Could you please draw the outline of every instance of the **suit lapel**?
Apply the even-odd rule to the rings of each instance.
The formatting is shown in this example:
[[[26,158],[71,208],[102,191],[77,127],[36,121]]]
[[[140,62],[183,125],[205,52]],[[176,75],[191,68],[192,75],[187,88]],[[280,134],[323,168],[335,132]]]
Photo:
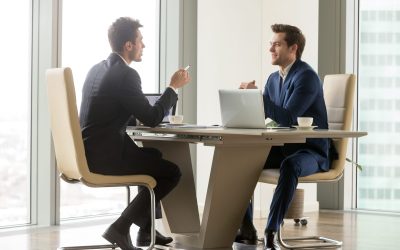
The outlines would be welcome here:
[[[292,83],[293,78],[296,73],[298,69],[299,63],[301,61],[297,60],[296,61],[292,66],[285,80],[280,93],[280,104],[283,108],[283,106],[287,100],[288,96],[288,91]]]
[[[280,105],[283,107],[284,104],[288,93],[288,90],[290,86],[292,81],[292,77],[289,76],[291,75],[288,75],[285,80],[283,86],[281,87],[280,98]]]

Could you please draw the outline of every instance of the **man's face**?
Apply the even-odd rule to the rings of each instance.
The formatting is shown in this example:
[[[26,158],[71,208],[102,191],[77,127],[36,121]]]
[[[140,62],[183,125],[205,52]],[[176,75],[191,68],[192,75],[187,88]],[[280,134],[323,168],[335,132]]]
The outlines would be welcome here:
[[[143,42],[143,37],[140,31],[138,29],[137,31],[137,35],[136,40],[132,42],[132,48],[129,54],[129,57],[131,61],[139,62],[142,61],[143,50],[145,47],[144,43]]]
[[[274,33],[270,43],[270,48],[269,50],[271,54],[271,61],[272,65],[277,65],[282,67],[286,67],[288,65],[296,59],[296,55],[297,45],[295,44],[289,47],[287,43],[284,38],[285,38],[285,33]]]

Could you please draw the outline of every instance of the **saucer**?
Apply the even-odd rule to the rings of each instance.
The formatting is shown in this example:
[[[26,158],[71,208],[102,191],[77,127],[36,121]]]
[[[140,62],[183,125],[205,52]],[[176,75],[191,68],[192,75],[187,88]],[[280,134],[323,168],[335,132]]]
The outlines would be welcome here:
[[[317,127],[318,126],[291,126],[299,130],[311,130]]]
[[[187,124],[185,123],[168,123],[165,125],[170,126],[181,126]]]
[[[158,127],[165,127],[180,126],[187,124],[185,123],[162,123],[158,125],[160,126]]]

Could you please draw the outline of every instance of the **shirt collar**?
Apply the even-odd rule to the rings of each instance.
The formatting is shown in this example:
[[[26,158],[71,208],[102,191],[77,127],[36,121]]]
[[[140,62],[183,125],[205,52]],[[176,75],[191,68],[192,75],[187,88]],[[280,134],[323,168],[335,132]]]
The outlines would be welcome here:
[[[286,67],[285,67],[282,71],[280,67],[279,71],[279,75],[282,77],[283,81],[284,81],[288,74],[291,68],[295,61],[294,61]]]
[[[125,63],[125,64],[129,66],[129,65],[126,61],[119,53],[115,52],[115,54],[117,54]]]

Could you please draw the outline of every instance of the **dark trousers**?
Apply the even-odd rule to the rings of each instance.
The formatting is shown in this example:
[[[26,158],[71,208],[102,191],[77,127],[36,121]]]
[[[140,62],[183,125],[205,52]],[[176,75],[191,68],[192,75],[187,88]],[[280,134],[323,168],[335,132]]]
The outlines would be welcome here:
[[[272,147],[272,148],[265,164],[264,169],[280,168],[280,176],[273,197],[270,207],[270,210],[267,223],[265,230],[277,231],[282,223],[293,197],[298,184],[298,177],[307,176],[321,171],[316,160],[310,152],[300,150],[288,156],[283,155],[281,147]],[[253,220],[252,211],[252,205],[250,205],[247,210],[244,219]]]
[[[162,158],[161,152],[153,148],[140,148],[139,151],[131,152],[127,154],[125,160],[131,160],[132,164],[130,168],[125,168],[125,174],[142,174],[151,176],[156,180],[157,184],[154,189],[155,195],[155,199],[157,208],[156,217],[159,218],[161,217],[159,202],[178,184],[181,174],[179,167],[173,163]],[[129,226],[133,223],[144,229],[148,229],[150,225],[150,194],[146,187],[139,187],[137,196],[133,200],[122,213],[119,221],[123,221],[125,226]]]

